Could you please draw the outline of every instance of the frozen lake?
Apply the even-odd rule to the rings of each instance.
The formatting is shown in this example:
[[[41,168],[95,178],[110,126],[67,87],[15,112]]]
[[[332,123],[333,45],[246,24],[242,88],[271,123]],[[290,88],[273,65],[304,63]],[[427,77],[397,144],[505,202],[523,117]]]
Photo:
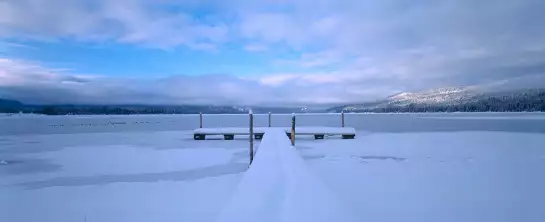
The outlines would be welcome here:
[[[346,114],[345,118],[346,126],[369,132],[388,132],[392,133],[411,132],[495,131],[512,132],[528,132],[545,133],[545,113],[434,113],[432,114]],[[191,130],[199,126],[199,115],[141,115],[119,116],[0,116],[0,135],[43,134],[62,134],[108,132],[170,131]],[[204,127],[245,127],[249,124],[247,115],[204,115],[203,120]],[[334,127],[341,126],[340,114],[299,114],[298,119],[298,126],[330,126]],[[277,114],[272,116],[272,126],[291,126],[291,114]],[[255,126],[268,126],[268,118],[266,114],[256,114],[254,122]]]
[[[0,116],[0,159],[9,163],[0,165],[0,221],[18,222],[39,221],[214,221],[231,196],[247,168],[248,156],[248,142],[243,136],[231,141],[215,140],[193,141],[191,131],[198,126],[198,115],[151,115],[147,116]],[[346,125],[357,129],[356,140],[298,138],[296,147],[310,169],[363,221],[543,221],[545,214],[545,113],[455,113],[451,114],[346,114]],[[247,125],[247,115],[204,115],[204,127],[241,127]],[[298,116],[298,126],[340,126],[340,116],[333,114],[304,114]],[[273,115],[273,126],[289,126],[291,115]],[[267,126],[267,115],[257,115],[256,126]]]

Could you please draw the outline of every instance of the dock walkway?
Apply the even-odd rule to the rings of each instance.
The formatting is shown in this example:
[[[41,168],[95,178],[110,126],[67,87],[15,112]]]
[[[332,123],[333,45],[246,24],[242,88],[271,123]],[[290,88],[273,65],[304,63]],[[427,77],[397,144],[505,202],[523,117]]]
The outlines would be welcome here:
[[[325,222],[336,221],[349,222],[356,221],[351,211],[347,209],[334,192],[328,189],[318,177],[308,168],[296,149],[291,145],[289,140],[284,136],[285,132],[282,128],[268,128],[263,131],[265,135],[256,152],[254,161],[245,173],[232,197],[220,214],[216,222],[253,222],[257,221],[272,222]]]

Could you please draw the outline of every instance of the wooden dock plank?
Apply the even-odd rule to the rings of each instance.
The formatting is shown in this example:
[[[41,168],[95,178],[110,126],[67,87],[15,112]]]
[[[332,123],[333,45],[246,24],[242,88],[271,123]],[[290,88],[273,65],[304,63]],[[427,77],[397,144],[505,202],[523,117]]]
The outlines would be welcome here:
[[[350,127],[297,127],[296,130],[297,134],[304,135],[318,135],[316,134],[332,135],[355,134],[355,129]],[[233,127],[227,127],[225,128],[198,128],[193,131],[194,134],[217,135],[231,134],[234,135],[249,135],[249,128],[239,127],[241,128]],[[269,129],[269,127],[254,127],[254,133],[264,134],[266,129]],[[281,129],[288,133],[292,130],[288,127],[272,127],[275,128]]]
[[[348,127],[296,127],[296,135],[311,135],[315,136],[315,139],[323,139],[325,135],[340,135],[344,139],[352,139],[355,137],[356,131],[354,128]],[[194,130],[194,140],[204,140],[207,135],[223,135],[226,140],[230,140],[236,135],[249,135],[249,128],[239,127],[227,127],[223,128],[199,128]],[[283,131],[287,134],[291,133],[291,127],[254,127],[254,134],[256,139],[261,139],[266,131],[271,128],[278,129]]]

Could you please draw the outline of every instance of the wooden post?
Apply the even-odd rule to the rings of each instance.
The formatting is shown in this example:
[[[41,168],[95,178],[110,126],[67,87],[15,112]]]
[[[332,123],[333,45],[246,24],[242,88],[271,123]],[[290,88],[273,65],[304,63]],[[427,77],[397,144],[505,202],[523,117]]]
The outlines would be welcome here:
[[[345,127],[345,118],[344,111],[341,111],[341,123],[342,127]]]
[[[269,112],[268,117],[268,127],[271,127],[271,112]]]
[[[295,113],[293,113],[292,116],[292,121],[291,136],[291,140],[292,146],[295,146],[295,128],[296,120]]]
[[[202,128],[203,126],[203,116],[201,111],[199,114],[200,119],[198,120],[200,120],[199,123],[200,123],[199,128]]]
[[[250,165],[252,164],[254,156],[254,151],[253,147],[254,143],[253,120],[253,113],[251,109],[249,112],[249,131],[250,149]]]

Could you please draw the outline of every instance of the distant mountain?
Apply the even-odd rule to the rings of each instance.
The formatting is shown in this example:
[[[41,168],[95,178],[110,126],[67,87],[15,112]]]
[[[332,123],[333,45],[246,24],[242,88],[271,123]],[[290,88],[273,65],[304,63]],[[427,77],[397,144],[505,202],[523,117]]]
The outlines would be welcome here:
[[[250,108],[256,113],[299,113],[326,112],[451,112],[483,112],[488,111],[501,112],[510,111],[514,112],[525,111],[545,111],[545,88],[508,90],[500,91],[483,90],[479,87],[451,88],[435,89],[417,92],[406,92],[393,95],[385,99],[371,102],[338,106],[330,108],[304,107],[272,107],[238,106],[190,105],[75,105],[71,104],[65,105],[28,105],[14,100],[0,99],[0,113],[34,113],[50,115],[71,115],[114,114],[196,114],[200,112],[211,114],[240,114],[247,113]]]
[[[474,101],[479,93],[470,89],[464,88],[457,88],[451,87],[449,88],[442,88],[416,92],[406,92],[400,93],[387,97],[386,99],[363,103],[340,106],[332,108],[329,111],[348,111],[369,110],[390,107],[403,107],[412,104],[444,105],[451,105],[460,104],[466,102]]]
[[[454,112],[491,111],[545,111],[545,89],[529,89],[491,92],[492,91],[483,91],[476,87],[466,87],[464,88],[442,88],[429,90],[418,92],[406,92],[393,95],[383,100],[358,104],[339,106],[328,109],[329,112],[339,112],[343,111],[348,112],[441,112],[450,111]]]
[[[473,99],[479,93],[471,90],[467,88],[442,88],[438,89],[434,89],[420,92],[412,93],[401,93],[388,97],[389,105],[407,105],[412,103],[427,104],[457,104],[469,101]]]

